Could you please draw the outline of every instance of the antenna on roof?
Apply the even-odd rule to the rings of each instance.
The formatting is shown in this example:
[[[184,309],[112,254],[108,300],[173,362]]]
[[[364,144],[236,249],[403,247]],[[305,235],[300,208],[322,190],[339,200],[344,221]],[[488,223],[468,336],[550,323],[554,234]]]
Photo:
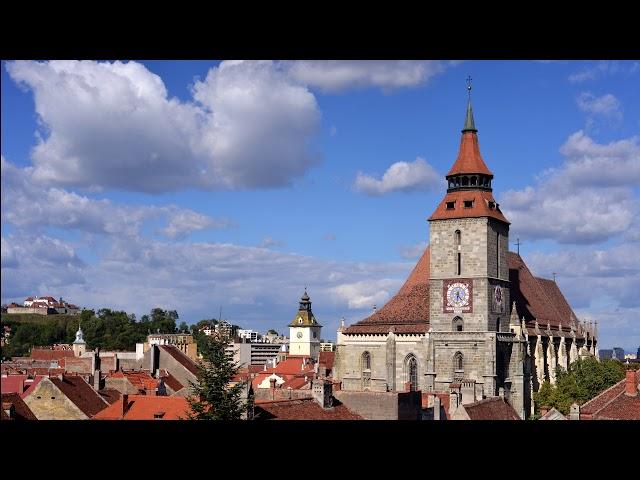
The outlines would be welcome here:
[[[556,272],[554,272],[552,273],[553,277],[553,281],[556,282],[556,274],[557,276]]]

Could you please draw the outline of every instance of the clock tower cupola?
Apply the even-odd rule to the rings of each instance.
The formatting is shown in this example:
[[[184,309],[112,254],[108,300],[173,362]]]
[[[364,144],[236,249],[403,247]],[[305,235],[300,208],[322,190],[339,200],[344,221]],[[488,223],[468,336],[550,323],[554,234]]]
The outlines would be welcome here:
[[[316,362],[319,358],[320,346],[320,336],[321,326],[315,318],[312,311],[310,298],[305,287],[305,290],[299,302],[299,309],[293,320],[289,325],[290,331],[290,346],[289,351],[290,355],[300,355],[312,357]]]

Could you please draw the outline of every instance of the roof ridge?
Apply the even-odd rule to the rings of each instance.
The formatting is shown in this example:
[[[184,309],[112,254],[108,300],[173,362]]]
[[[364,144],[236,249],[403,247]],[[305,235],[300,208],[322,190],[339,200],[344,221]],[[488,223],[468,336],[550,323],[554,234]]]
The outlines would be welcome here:
[[[624,386],[625,381],[626,383],[626,378],[623,379],[611,386],[599,393],[594,397],[586,402],[581,406],[581,410],[585,408],[588,408],[589,404],[595,401],[606,393],[610,391],[619,386]],[[611,403],[611,402],[619,397],[624,391],[624,387],[619,394],[614,396],[609,402],[605,403],[602,407],[597,410],[592,411],[594,414],[601,410]]]

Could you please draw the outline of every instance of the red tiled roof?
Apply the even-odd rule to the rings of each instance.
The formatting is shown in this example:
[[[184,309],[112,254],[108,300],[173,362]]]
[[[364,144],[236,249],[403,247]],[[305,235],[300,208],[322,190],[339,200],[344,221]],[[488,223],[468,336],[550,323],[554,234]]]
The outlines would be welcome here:
[[[325,365],[325,367],[330,371],[333,367],[335,356],[335,352],[333,351],[331,352],[320,352],[319,357],[319,364],[321,365]]]
[[[386,334],[392,329],[397,333],[426,333],[429,327],[429,283],[430,261],[430,251],[428,246],[404,284],[395,296],[382,308],[370,316],[346,328],[342,333],[351,334]]]
[[[583,415],[594,419],[617,420],[640,420],[640,392],[633,396],[625,395],[625,388],[627,379],[625,378],[581,406],[580,410],[581,420]],[[635,372],[636,393],[638,384],[640,384],[640,369]]]
[[[264,379],[274,374],[280,377],[286,382],[299,377],[304,378],[305,374],[311,380],[314,376],[314,364],[308,363],[303,366],[303,359],[310,358],[302,356],[289,356],[287,359],[277,364],[275,368],[271,367],[258,373],[252,381],[253,388],[258,388],[258,385],[264,381]],[[301,382],[296,382],[288,385],[293,389],[298,388],[309,382],[304,382],[301,386],[296,386]],[[283,384],[278,387],[282,387],[285,385]]]
[[[98,391],[98,392],[103,399],[110,405],[114,403],[120,398],[121,394],[118,390],[111,388],[105,388],[103,389]]]
[[[158,381],[151,376],[148,371],[128,371],[124,370],[108,374],[107,376],[113,378],[126,378],[133,386],[139,390],[153,390],[157,388]]]
[[[255,406],[254,413],[256,420],[362,420],[361,416],[351,411],[344,405],[335,399],[333,408],[329,409],[324,409],[313,399],[298,399],[296,400],[284,400],[261,402]]]
[[[88,416],[91,417],[105,408],[108,404],[82,377],[73,375],[63,375],[63,379],[55,378],[49,378],[62,392],[66,396],[84,413]]]
[[[167,396],[127,395],[129,396],[122,396],[114,403],[93,417],[95,420],[154,420],[157,413],[163,413],[162,420],[172,420],[187,419],[190,408],[186,398],[181,397]],[[127,410],[123,416],[124,403],[126,397]]]
[[[174,393],[177,392],[183,388],[183,385],[172,375],[168,372],[166,374],[161,377],[164,381],[164,382],[170,389],[174,391]]]
[[[516,302],[519,317],[524,316],[528,326],[533,326],[536,319],[541,329],[546,327],[547,323],[556,330],[560,327],[566,332],[570,332],[572,318],[577,318],[556,283],[550,280],[534,277],[520,256],[513,252],[508,252],[507,261],[509,268],[509,276],[511,291],[511,300]]]
[[[170,345],[161,345],[160,347],[169,354],[177,361],[182,365],[190,372],[197,376],[198,372],[197,364],[177,347]]]
[[[471,420],[521,420],[514,408],[501,397],[493,397],[469,404],[463,406]]]
[[[3,393],[1,396],[3,414],[4,410],[5,404],[13,405],[14,409],[13,415],[11,419],[20,420],[37,420],[36,416],[33,413],[18,393]],[[7,419],[4,415],[2,419]]]
[[[450,397],[450,393],[422,393],[422,409],[429,408],[434,408],[432,407],[428,407],[429,403],[428,397],[432,396],[436,396],[440,398],[441,403],[441,407],[444,407],[445,417],[449,420]]]
[[[449,191],[437,207],[433,214],[429,217],[429,221],[443,219],[489,217],[496,219],[508,224],[510,223],[499,209],[492,193],[488,191],[480,190]],[[471,208],[464,208],[464,201],[468,200],[473,202]],[[447,209],[447,203],[455,202],[453,209]],[[491,202],[493,202],[493,208],[490,208]]]
[[[309,375],[305,377],[301,376],[294,377],[285,381],[279,388],[296,390],[301,388],[307,385],[313,380],[313,376]]]
[[[20,395],[24,392],[24,382],[28,375],[7,375],[6,377],[2,376],[0,383],[0,389],[2,394],[16,393]]]
[[[482,158],[479,147],[479,143],[477,133],[473,132],[464,132],[462,135],[458,155],[454,163],[447,176],[458,174],[473,173],[489,175],[493,176],[492,172],[490,171]]]
[[[42,349],[38,349],[34,348],[31,352],[31,358],[37,360],[59,360],[66,357],[74,357],[74,353],[73,350],[64,350]]]

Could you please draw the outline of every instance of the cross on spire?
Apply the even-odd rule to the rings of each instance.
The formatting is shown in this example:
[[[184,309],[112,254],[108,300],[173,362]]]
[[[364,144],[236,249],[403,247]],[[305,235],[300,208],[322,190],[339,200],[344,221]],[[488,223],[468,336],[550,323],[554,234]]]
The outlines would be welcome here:
[[[555,283],[556,281],[556,274],[557,276],[556,272],[551,273],[553,274],[553,279]]]
[[[517,252],[519,256],[519,248],[522,243],[520,241],[518,236],[517,238],[517,242],[516,240],[515,244],[517,247]]]
[[[472,77],[469,75],[466,80],[467,82],[467,87],[469,98],[470,98],[472,87]]]
[[[472,109],[471,102],[472,79],[470,74],[467,79],[468,100],[467,111],[465,120],[465,124],[462,132],[477,132],[477,129],[475,127]]]

